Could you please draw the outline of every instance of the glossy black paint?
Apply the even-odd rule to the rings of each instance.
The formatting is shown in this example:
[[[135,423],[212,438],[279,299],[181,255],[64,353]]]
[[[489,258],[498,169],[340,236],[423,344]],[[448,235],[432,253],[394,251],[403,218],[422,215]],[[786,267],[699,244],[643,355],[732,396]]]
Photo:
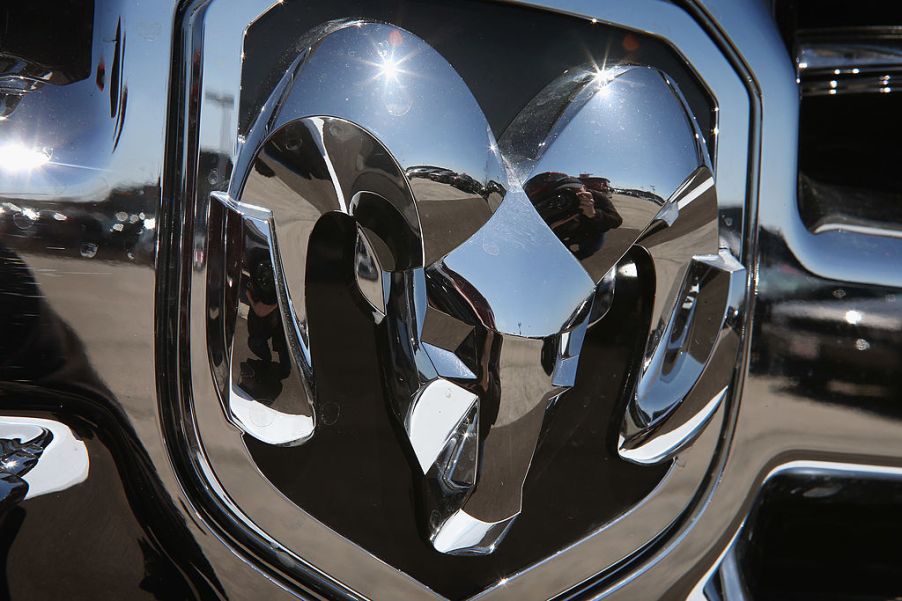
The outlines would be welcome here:
[[[896,373],[902,362],[899,343],[902,324],[902,296],[897,288],[857,285],[816,277],[810,274],[787,253],[785,244],[777,237],[763,231],[761,237],[762,259],[758,306],[755,323],[756,344],[753,348],[751,371],[759,377],[768,378],[777,393],[793,398],[810,400],[874,412],[889,419],[902,418],[902,393]]]
[[[222,598],[225,593],[203,554],[187,532],[184,515],[173,505],[161,504],[160,482],[152,477],[148,459],[136,444],[133,432],[129,437],[118,418],[98,400],[21,385],[4,385],[0,395],[6,414],[42,417],[64,421],[87,444],[91,465],[90,479],[72,489],[28,500],[0,515],[0,526],[6,561],[6,597],[0,587],[0,598],[18,599],[89,598],[151,599]]]

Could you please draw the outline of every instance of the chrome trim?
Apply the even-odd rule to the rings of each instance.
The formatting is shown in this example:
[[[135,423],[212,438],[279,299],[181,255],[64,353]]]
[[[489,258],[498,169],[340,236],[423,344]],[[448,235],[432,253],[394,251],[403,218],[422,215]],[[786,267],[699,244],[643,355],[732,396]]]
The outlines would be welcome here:
[[[796,60],[802,92],[806,96],[872,93],[890,93],[902,91],[902,28],[881,28],[867,27],[832,30],[801,30],[796,33]]]
[[[218,260],[223,265],[209,271],[227,275],[225,281],[212,283],[218,288],[207,293],[212,297],[210,334],[221,346],[224,368],[213,372],[220,380],[221,398],[231,421],[244,431],[269,444],[284,446],[301,444],[312,436],[315,422],[304,375],[312,372],[309,355],[285,326],[286,318],[279,309],[277,292],[283,279],[270,211],[235,202],[222,193],[213,193],[210,211],[211,226],[220,228],[221,235],[228,243],[222,255],[211,255],[208,260],[212,264]],[[281,382],[293,371],[303,377],[298,386],[284,390]],[[254,298],[253,293],[260,285],[259,280],[263,280],[273,298]],[[280,354],[277,364],[270,361],[269,338],[274,352]],[[227,331],[222,331],[226,314],[234,319]],[[250,358],[265,353],[265,360]],[[236,269],[232,274],[227,271],[232,264]],[[290,352],[288,348],[298,348],[299,352]],[[255,345],[252,341],[266,337]],[[254,258],[255,251],[263,256]],[[259,387],[271,389],[262,392]]]
[[[31,447],[27,454],[32,457],[25,469],[19,464],[22,459],[15,450],[0,460],[0,473],[15,474],[27,483],[27,493],[24,500],[68,489],[86,480],[89,474],[89,456],[84,443],[74,435],[69,427],[57,421],[32,417],[0,416],[0,446]]]
[[[809,475],[834,475],[846,477],[867,478],[885,478],[902,479],[902,466],[891,466],[872,464],[845,462],[809,460],[795,460],[777,466],[767,473],[762,483],[766,483],[777,476],[786,474]]]
[[[824,223],[817,226],[814,231],[815,235],[828,232],[841,232],[845,231],[868,236],[874,236],[896,238],[902,239],[902,231],[878,226],[869,226],[851,223]]]
[[[706,592],[706,588],[712,585],[715,579],[721,578],[720,570],[727,560],[727,558],[733,555],[736,543],[739,537],[740,530],[735,533],[730,542],[703,576],[695,585],[686,597],[686,601],[744,601],[744,598],[735,598],[727,597],[721,600]]]
[[[373,588],[390,592],[397,599],[438,598],[434,593],[407,575],[398,572],[354,543],[336,536],[334,532],[311,516],[298,510],[259,473],[254,474],[240,468],[247,452],[243,445],[235,446],[227,429],[234,427],[223,412],[212,379],[208,376],[192,380],[192,412],[196,421],[187,428],[188,445],[193,449],[192,461],[206,484],[218,507],[256,544],[254,553],[276,553],[279,558],[274,564],[289,583],[299,572],[327,584],[332,594],[353,598],[362,597],[355,589]],[[227,191],[243,140],[238,137],[239,96],[234,92],[240,89],[243,39],[248,26],[280,2],[269,0],[214,0],[192,16],[189,42],[192,46],[188,56],[198,56],[198,64],[189,61],[185,68],[192,78],[185,85],[201,85],[197,99],[197,141],[199,150],[216,158],[216,166],[208,181],[185,180],[186,187],[182,193],[196,231],[206,231],[208,214],[194,205],[194,198],[206,197],[206,193]],[[205,290],[206,239],[196,236],[190,239],[190,246],[182,250],[192,256],[191,290]],[[185,350],[187,364],[195,366],[210,365],[206,345],[193,344]],[[192,319],[189,337],[197,341],[206,339],[206,324]],[[190,307],[193,312],[207,304],[204,294],[191,294]],[[207,436],[199,427],[214,424],[217,428]],[[354,574],[341,582],[332,574]],[[232,457],[224,463],[216,462],[216,457]],[[280,532],[280,540],[273,538],[271,532]],[[292,529],[285,531],[285,523],[295,524]],[[302,557],[298,549],[307,549]],[[190,105],[183,110],[191,114]]]

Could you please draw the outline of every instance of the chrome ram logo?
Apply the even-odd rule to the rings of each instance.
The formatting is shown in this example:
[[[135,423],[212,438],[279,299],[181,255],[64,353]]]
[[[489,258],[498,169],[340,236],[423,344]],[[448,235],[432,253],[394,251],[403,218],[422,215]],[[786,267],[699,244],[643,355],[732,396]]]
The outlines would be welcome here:
[[[627,252],[638,246],[653,266],[654,301],[648,341],[615,445],[622,459],[642,464],[666,462],[700,433],[728,390],[730,369],[705,369],[713,361],[735,361],[738,340],[734,327],[745,284],[744,269],[718,242],[716,194],[708,154],[693,118],[676,85],[662,72],[642,66],[588,67],[568,70],[535,97],[496,140],[468,87],[443,57],[411,33],[386,24],[344,21],[321,29],[278,86],[279,101],[265,107],[241,152],[232,193],[215,193],[209,214],[208,339],[213,371],[228,419],[248,435],[271,445],[300,445],[317,434],[317,371],[311,357],[306,301],[308,244],[322,215],[344,213],[356,223],[355,279],[382,337],[380,362],[392,409],[409,442],[411,460],[428,483],[425,495],[431,544],[441,553],[491,554],[521,512],[524,485],[548,410],[576,380],[582,344],[588,328],[605,317],[619,278],[636,276],[636,264],[622,262]]]

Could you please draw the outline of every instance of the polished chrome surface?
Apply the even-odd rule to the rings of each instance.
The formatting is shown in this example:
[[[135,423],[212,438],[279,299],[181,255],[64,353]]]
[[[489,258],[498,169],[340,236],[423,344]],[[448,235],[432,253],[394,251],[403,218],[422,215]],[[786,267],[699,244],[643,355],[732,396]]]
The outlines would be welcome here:
[[[218,598],[317,596],[359,597],[374,590],[392,599],[438,596],[297,508],[258,473],[213,385],[206,343],[207,321],[187,317],[206,314],[208,277],[205,236],[179,238],[184,230],[206,232],[209,191],[234,192],[243,184],[230,178],[243,144],[258,145],[262,140],[238,139],[242,39],[247,26],[275,3],[216,0],[188,5],[97,1],[93,29],[86,37],[90,78],[22,85],[33,73],[3,65],[2,91],[2,289],[16,345],[3,344],[3,402],[20,414],[72,419],[105,463],[93,460],[86,482],[29,505],[24,530],[11,548],[8,566],[21,565],[39,520],[75,534],[27,556],[42,578],[10,579],[9,589],[30,600],[45,585],[51,569],[76,568],[64,594],[89,598],[160,593],[159,582],[184,581],[191,586],[168,596]],[[812,232],[799,217],[796,193],[797,73],[765,4],[704,0],[678,5],[654,1],[547,0],[529,6],[575,15],[602,26],[610,22],[667,39],[703,79],[718,103],[715,157],[719,241],[749,268],[748,311],[755,311],[735,373],[733,395],[723,400],[709,427],[679,455],[658,489],[642,504],[551,558],[500,579],[481,596],[517,599],[563,594],[629,599],[684,599],[731,546],[757,491],[772,470],[799,461],[836,461],[882,477],[899,468],[898,354],[899,240],[867,228],[836,227]],[[375,320],[384,319],[375,243],[361,237],[356,283]],[[595,306],[634,279],[625,263],[596,295]],[[429,348],[436,369],[466,377],[471,368]],[[424,328],[447,343],[461,334],[440,319]],[[89,513],[70,500],[98,478]],[[451,458],[469,478],[473,463],[462,455]],[[425,165],[422,179],[456,177]],[[579,194],[604,203],[604,185]],[[402,113],[406,100],[386,103]],[[181,334],[197,343],[183,350]]]
[[[739,319],[745,291],[745,269],[729,252],[722,250],[719,255],[697,255],[692,258],[670,314],[665,313],[651,323],[658,325],[652,332],[635,395],[627,408],[620,436],[619,451],[622,458],[639,463],[657,463],[672,457],[680,448],[693,440],[707,423],[728,391],[740,342]]]
[[[513,121],[499,143],[503,154],[508,157],[540,215],[596,281],[612,270],[628,248],[637,243],[654,259],[656,282],[649,340],[634,399],[627,407],[619,450],[622,457],[637,463],[655,463],[667,460],[698,433],[718,406],[731,380],[730,369],[714,368],[723,384],[712,391],[710,382],[695,392],[693,402],[683,403],[719,341],[716,331],[700,332],[695,325],[701,323],[717,329],[729,319],[732,344],[721,364],[732,364],[738,349],[737,315],[743,301],[745,270],[725,249],[721,255],[699,256],[717,251],[717,201],[706,148],[692,117],[688,118],[678,90],[664,91],[674,83],[651,68],[599,67],[570,70],[546,87]],[[727,273],[730,283],[712,303],[695,298],[708,283],[697,267],[687,270],[685,263],[699,261],[709,269]],[[572,216],[561,210],[569,187],[593,202],[588,211]],[[635,166],[649,164],[660,166],[648,181],[635,173]],[[696,315],[696,306],[704,307],[699,312],[724,310],[723,316]],[[662,138],[662,123],[668,123],[670,133]],[[606,171],[598,173],[594,165],[603,165]],[[687,279],[680,287],[677,280],[685,275]],[[565,176],[567,172],[580,174],[579,178]],[[681,415],[670,417],[682,405]],[[708,394],[701,404],[697,397]]]
[[[802,93],[807,96],[873,93],[886,94],[901,91],[900,80],[902,76],[902,28],[863,27],[836,30],[824,29],[807,31],[803,30],[797,33],[796,63],[798,68]]]
[[[734,540],[718,560],[686,597],[686,601],[746,601],[751,599],[745,584],[743,574],[737,556],[736,541]]]
[[[268,586],[267,598],[290,597],[257,567],[235,555],[211,524],[200,518],[179,478],[162,430],[166,409],[157,396],[157,378],[176,378],[157,363],[157,266],[162,274],[167,237],[158,235],[163,211],[172,206],[170,190],[164,194],[164,166],[175,160],[167,145],[170,94],[180,83],[170,80],[174,48],[180,35],[176,1],[144,3],[123,0],[7,3],[0,10],[0,271],[0,396],[4,410],[2,431],[26,442],[37,432],[30,422],[48,430],[55,436],[34,467],[24,475],[31,496],[3,516],[1,597],[14,599],[171,597],[235,598]]]
[[[730,546],[769,472],[800,463],[834,462],[887,478],[899,469],[900,445],[894,367],[884,361],[884,339],[898,341],[898,331],[880,334],[880,328],[857,326],[865,316],[897,315],[900,281],[897,265],[900,249],[896,239],[841,229],[813,235],[800,220],[796,198],[798,179],[795,158],[799,92],[795,66],[789,58],[766,5],[710,0],[689,4],[690,10],[709,30],[747,80],[754,118],[751,134],[760,144],[760,156],[754,154],[749,173],[760,175],[750,190],[750,203],[758,202],[757,221],[750,233],[760,249],[752,277],[756,285],[753,313],[756,324],[750,340],[751,359],[719,480],[712,484],[698,510],[679,527],[673,538],[621,579],[590,588],[592,596],[613,599],[659,598],[685,600]],[[773,314],[821,296],[832,317],[815,326],[774,324]],[[554,6],[590,15],[589,7],[556,2]],[[864,380],[854,376],[866,369]]]
[[[898,269],[894,258],[902,254],[902,242],[890,236],[868,234],[843,228],[834,229],[815,234],[806,228],[800,219],[796,203],[797,187],[795,155],[798,126],[798,106],[799,90],[795,65],[785,57],[785,46],[777,30],[772,15],[766,7],[726,7],[716,2],[711,9],[705,1],[702,12],[710,12],[716,29],[725,31],[728,38],[735,39],[743,15],[758,23],[767,36],[754,39],[744,39],[738,52],[741,57],[753,52],[762,57],[761,67],[768,77],[781,80],[767,93],[781,124],[772,131],[782,131],[783,138],[768,155],[793,158],[767,164],[768,176],[762,180],[762,186],[774,186],[772,198],[783,199],[773,203],[773,226],[793,249],[795,257],[806,270],[821,278],[860,284],[870,284],[895,288],[902,287],[902,272]],[[608,22],[626,24],[648,32],[661,31],[655,24],[656,20],[669,13],[669,8],[657,3],[630,8],[614,5],[600,9],[586,0],[550,0],[543,2],[523,2],[519,4],[551,9]],[[750,100],[758,103],[763,85],[759,80],[752,91],[735,92],[719,99],[718,165],[724,168],[724,160],[747,165],[748,147],[741,147],[755,131],[741,130],[745,126],[727,117],[733,110],[748,115]],[[708,57],[697,51],[705,44],[694,38],[691,27],[668,28],[667,38],[675,44],[699,72],[704,73],[711,59],[723,56],[725,43],[718,48],[712,41]],[[744,199],[747,181],[725,180],[718,168],[718,201],[732,204],[733,194]],[[718,73],[717,83],[729,81],[734,74]],[[708,85],[714,85],[714,78],[705,78]],[[728,187],[728,195],[722,194],[725,183]],[[676,7],[672,7],[677,14],[686,14]],[[753,64],[750,71],[757,76],[757,70]],[[725,19],[737,19],[726,25]]]
[[[720,341],[719,328],[735,334],[746,276],[731,254],[737,237],[718,238],[718,210],[710,154],[675,83],[657,70],[643,67],[576,66],[545,88],[496,142],[464,84],[442,57],[411,34],[387,24],[334,22],[303,39],[299,52],[247,134],[225,148],[236,165],[225,194],[213,193],[209,213],[201,196],[197,213],[207,218],[208,244],[196,236],[194,291],[206,289],[207,334],[209,359],[193,344],[194,365],[211,364],[228,420],[250,435],[266,442],[265,429],[246,422],[232,410],[236,379],[243,399],[260,407],[284,402],[246,394],[234,348],[252,349],[229,323],[252,315],[252,248],[265,249],[267,279],[285,284],[277,296],[282,322],[271,328],[270,368],[285,360],[274,344],[284,330],[290,361],[291,410],[269,413],[273,424],[305,414],[320,420],[306,304],[306,258],[322,214],[339,213],[355,219],[355,279],[360,296],[386,337],[384,363],[392,405],[411,445],[417,467],[430,483],[431,544],[442,553],[491,553],[521,511],[522,488],[547,410],[574,381],[586,327],[602,320],[622,278],[633,279],[650,267],[621,260],[635,243],[645,250],[658,278],[648,357],[661,356],[668,365],[646,378],[643,391],[665,382],[675,359],[681,382],[691,385],[701,374],[686,366],[704,363]],[[663,530],[692,497],[693,483],[703,478],[717,441],[733,370],[727,370],[717,391],[703,378],[699,385],[709,393],[706,404],[684,403],[686,390],[667,396],[665,416],[630,433],[630,443],[661,447],[652,462],[661,462],[677,453],[692,467],[669,477],[645,507],[589,537],[612,563]],[[240,441],[230,442],[206,400],[195,403],[201,439],[218,479],[255,528],[291,541],[292,534],[272,525],[277,515],[305,515],[282,502],[267,501],[271,519],[247,493],[248,469],[223,460],[229,447],[241,453]],[[662,341],[674,316],[682,333],[694,330],[696,312],[718,329],[688,354]],[[350,586],[373,587],[313,548],[288,545]],[[547,594],[598,571],[597,559],[556,576]],[[655,499],[670,509],[645,522],[639,537],[616,538],[655,506]],[[201,111],[201,139],[216,140],[223,121]],[[530,570],[491,591],[498,595],[516,594],[513,582],[542,582]],[[483,346],[474,359],[457,348],[475,332]],[[195,398],[203,400],[209,375],[194,370]],[[723,345],[722,360],[734,362],[738,345]],[[727,278],[695,274],[694,261]],[[307,435],[299,432],[274,444],[301,443]],[[727,198],[738,178],[725,168]],[[695,312],[686,291],[704,293]],[[742,113],[728,110],[725,121],[729,130]],[[312,520],[304,522],[307,538],[317,531]],[[409,586],[379,578],[383,587]],[[484,424],[487,405],[497,417]],[[529,130],[530,119],[539,123],[539,135]],[[325,529],[320,536],[338,543]]]
[[[547,410],[574,381],[596,287],[636,242],[652,257],[657,283],[649,346],[634,405],[628,406],[620,455],[637,463],[662,463],[697,436],[725,397],[732,373],[722,362],[685,403],[719,341],[721,327],[734,335],[723,356],[730,366],[738,349],[735,327],[744,287],[744,269],[729,255],[703,255],[717,250],[717,202],[705,148],[677,87],[665,76],[650,68],[575,69],[548,86],[520,113],[496,144],[476,102],[449,64],[413,34],[385,24],[350,22],[328,27],[320,39],[314,37],[289,86],[257,120],[265,143],[256,153],[236,202],[215,192],[209,220],[210,350],[223,401],[234,424],[264,443],[300,445],[314,433],[314,379],[306,314],[307,256],[319,217],[330,212],[345,213],[357,222],[357,281],[371,272],[372,290],[360,289],[386,327],[388,355],[382,358],[394,409],[407,434],[423,475],[435,483],[428,503],[433,547],[444,553],[481,554],[493,551],[522,509],[522,490]],[[487,334],[470,365],[455,352],[476,327]],[[438,124],[428,118],[433,110],[445,116]],[[710,271],[728,274],[725,286]],[[496,415],[494,423],[482,424],[488,411]],[[680,286],[685,262],[693,262]]]
[[[89,415],[102,431],[95,437],[118,452],[105,481],[125,485],[125,510],[142,518],[131,543],[148,553],[147,573],[156,575],[157,560],[176,558],[194,587],[209,596],[239,598],[257,595],[264,585],[269,596],[288,595],[282,587],[333,595],[354,594],[335,580],[361,590],[372,585],[393,598],[420,598],[431,593],[352,543],[336,541],[335,533],[293,507],[260,476],[247,469],[247,449],[228,438],[234,434],[212,388],[187,377],[191,365],[210,371],[205,345],[176,361],[178,321],[194,301],[204,307],[206,241],[200,237],[183,247],[187,279],[197,277],[190,299],[169,272],[180,259],[172,249],[184,229],[198,225],[205,232],[207,213],[193,214],[194,192],[206,203],[211,189],[226,193],[239,148],[237,117],[242,35],[248,24],[274,3],[217,1],[183,7],[111,2],[97,3],[89,79],[58,86],[49,84],[23,95],[4,122],[5,157],[17,173],[3,177],[4,215],[3,244],[17,251],[38,280],[41,315],[60,314],[56,320],[40,320],[41,331],[67,333],[54,348],[68,357],[65,365],[28,363],[21,355],[12,355],[13,379],[53,392],[74,390],[89,399],[79,406],[66,396],[65,410]],[[516,582],[543,596],[555,594],[628,556],[667,527],[673,516],[689,505],[719,436],[712,427],[686,452],[686,464],[675,467],[653,501],[561,553],[562,560],[537,564],[491,591],[493,595],[518,597]],[[659,34],[676,29],[695,32],[679,43],[708,80],[724,76],[727,82],[710,83],[721,103],[736,79],[710,41],[682,11],[665,4],[610,4],[597,16]],[[745,177],[739,164],[717,170],[717,187],[721,207],[742,208]],[[745,128],[741,107],[721,113],[719,154],[730,149],[747,152],[747,145],[726,134]],[[195,423],[170,419],[186,404],[196,402],[204,445],[191,444]],[[54,411],[56,397],[33,392],[24,411]],[[360,281],[371,281],[374,250],[361,251]],[[219,413],[224,426],[218,439],[209,427],[212,413]],[[741,218],[735,218],[727,243],[738,244]],[[378,314],[379,293],[365,283],[367,298]],[[204,341],[207,323],[201,321],[191,340]],[[114,581],[98,579],[113,588],[132,575],[118,573]],[[203,164],[201,182],[189,165]],[[611,278],[596,298],[609,297]],[[56,235],[46,226],[63,227],[67,235]],[[195,467],[206,475],[200,483],[192,471]],[[46,115],[55,115],[53,127],[47,127]]]
[[[209,328],[211,345],[217,345],[213,356],[220,359],[215,372],[219,378],[222,398],[230,417],[241,428],[265,443],[277,445],[300,444],[312,435],[314,426],[312,409],[308,403],[306,386],[311,368],[305,342],[300,342],[296,332],[289,332],[284,325],[278,295],[282,289],[280,259],[272,233],[273,227],[270,212],[241,205],[217,194],[211,206],[210,225],[219,230],[226,244],[219,255],[212,248],[208,261],[219,268],[210,270],[211,311]],[[290,352],[303,343],[300,354]],[[218,282],[215,275],[225,276]],[[295,377],[282,384],[294,373]]]
[[[89,457],[84,443],[75,436],[69,427],[61,423],[47,419],[0,416],[0,470],[3,474],[0,478],[6,487],[15,484],[16,488],[24,488],[24,500],[47,494],[65,490],[84,481],[89,475]],[[1,496],[7,497],[8,493]]]

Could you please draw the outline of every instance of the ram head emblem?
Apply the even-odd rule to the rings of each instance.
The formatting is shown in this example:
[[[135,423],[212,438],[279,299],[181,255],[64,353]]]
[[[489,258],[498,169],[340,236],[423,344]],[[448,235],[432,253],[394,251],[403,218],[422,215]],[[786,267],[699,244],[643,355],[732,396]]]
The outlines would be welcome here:
[[[574,382],[586,330],[604,316],[615,289],[620,262],[630,249],[640,246],[654,268],[654,304],[647,345],[616,443],[622,459],[645,465],[669,460],[702,429],[726,393],[737,349],[734,327],[744,285],[744,269],[718,243],[715,185],[703,139],[676,85],[659,70],[638,66],[572,68],[546,87],[496,139],[468,87],[440,55],[411,33],[383,23],[332,23],[307,39],[307,48],[278,86],[270,109],[264,107],[241,152],[230,192],[214,193],[209,216],[208,337],[215,377],[228,418],[248,435],[273,445],[300,445],[316,433],[317,422],[316,369],[311,359],[306,300],[308,242],[323,215],[341,212],[356,223],[355,279],[382,337],[380,361],[392,409],[409,442],[411,462],[424,477],[430,542],[440,553],[490,554],[521,512],[522,490],[548,410]]]

